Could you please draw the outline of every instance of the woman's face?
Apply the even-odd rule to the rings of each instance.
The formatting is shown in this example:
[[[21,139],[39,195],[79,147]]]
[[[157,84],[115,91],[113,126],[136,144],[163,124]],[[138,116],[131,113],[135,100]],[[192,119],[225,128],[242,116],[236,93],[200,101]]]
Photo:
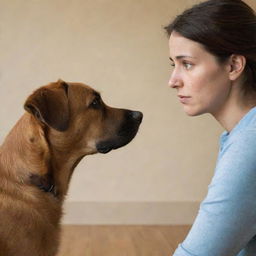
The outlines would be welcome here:
[[[169,82],[169,86],[176,89],[178,97],[186,113],[191,116],[199,115],[205,113],[212,113],[214,116],[224,109],[230,95],[231,89],[231,83],[229,76],[230,67],[226,64],[219,64],[215,57],[204,49],[201,44],[186,38],[175,32],[173,32],[170,37],[169,41],[170,59],[172,63],[173,69]]]

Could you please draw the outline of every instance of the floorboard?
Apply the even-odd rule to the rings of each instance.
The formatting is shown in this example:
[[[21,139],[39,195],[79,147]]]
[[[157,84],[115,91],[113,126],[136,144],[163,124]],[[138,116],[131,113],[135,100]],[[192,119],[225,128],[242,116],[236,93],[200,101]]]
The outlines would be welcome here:
[[[157,226],[129,225],[125,226],[113,225],[102,226],[100,225],[92,226],[88,225],[84,226],[66,225],[62,227],[62,236],[60,249],[57,256],[134,256],[171,256],[174,251],[180,242],[184,239],[190,228],[190,226]]]

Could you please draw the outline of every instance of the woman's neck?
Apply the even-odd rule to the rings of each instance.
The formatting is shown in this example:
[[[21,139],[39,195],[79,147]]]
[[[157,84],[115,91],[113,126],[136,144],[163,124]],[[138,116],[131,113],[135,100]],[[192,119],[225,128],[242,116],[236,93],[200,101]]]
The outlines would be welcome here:
[[[223,107],[214,113],[211,113],[224,129],[228,132],[230,132],[247,113],[255,106],[256,106],[256,95],[254,94],[250,94],[250,96],[245,97],[245,95],[242,99],[242,93],[240,92],[237,97],[230,97]]]

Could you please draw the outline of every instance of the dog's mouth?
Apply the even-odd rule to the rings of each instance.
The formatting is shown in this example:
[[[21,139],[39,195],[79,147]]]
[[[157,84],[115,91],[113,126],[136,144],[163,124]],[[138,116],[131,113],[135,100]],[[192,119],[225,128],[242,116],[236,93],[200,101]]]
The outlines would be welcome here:
[[[105,154],[111,151],[113,148],[109,147],[100,147],[97,149],[99,153]]]
[[[108,140],[104,141],[98,143],[96,147],[98,152],[101,153],[105,154],[111,151],[112,150],[117,149],[126,145],[135,137],[136,133],[134,135],[128,138],[129,137],[120,137],[118,136],[113,139]]]
[[[117,132],[112,138],[101,141],[96,144],[97,151],[100,153],[106,154],[112,150],[117,149],[126,145],[135,137],[138,131],[140,125],[142,121],[143,115],[141,112],[135,111],[127,111],[125,120],[120,127]]]
[[[97,146],[97,150],[98,152],[99,153],[105,154],[116,148],[112,147],[114,146],[106,145],[105,144],[103,145],[99,144],[99,146]]]

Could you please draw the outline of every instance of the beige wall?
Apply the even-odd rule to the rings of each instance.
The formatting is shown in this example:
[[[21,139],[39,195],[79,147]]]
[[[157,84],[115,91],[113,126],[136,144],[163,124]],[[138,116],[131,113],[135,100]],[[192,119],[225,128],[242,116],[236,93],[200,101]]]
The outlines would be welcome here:
[[[206,115],[192,118],[186,116],[176,98],[175,92],[167,87],[170,69],[169,67],[167,38],[162,28],[180,11],[198,1],[194,0],[121,0],[0,0],[0,142],[23,112],[22,105],[27,95],[39,86],[61,78],[67,81],[79,81],[89,84],[101,92],[104,100],[109,105],[140,110],[144,113],[144,120],[139,133],[132,143],[123,148],[105,155],[88,156],[80,164],[74,174],[67,199],[65,222],[74,223],[190,223],[197,211],[198,202],[205,196],[208,184],[213,173],[218,147],[218,136],[222,130],[212,117]],[[256,0],[247,0],[255,9]]]

